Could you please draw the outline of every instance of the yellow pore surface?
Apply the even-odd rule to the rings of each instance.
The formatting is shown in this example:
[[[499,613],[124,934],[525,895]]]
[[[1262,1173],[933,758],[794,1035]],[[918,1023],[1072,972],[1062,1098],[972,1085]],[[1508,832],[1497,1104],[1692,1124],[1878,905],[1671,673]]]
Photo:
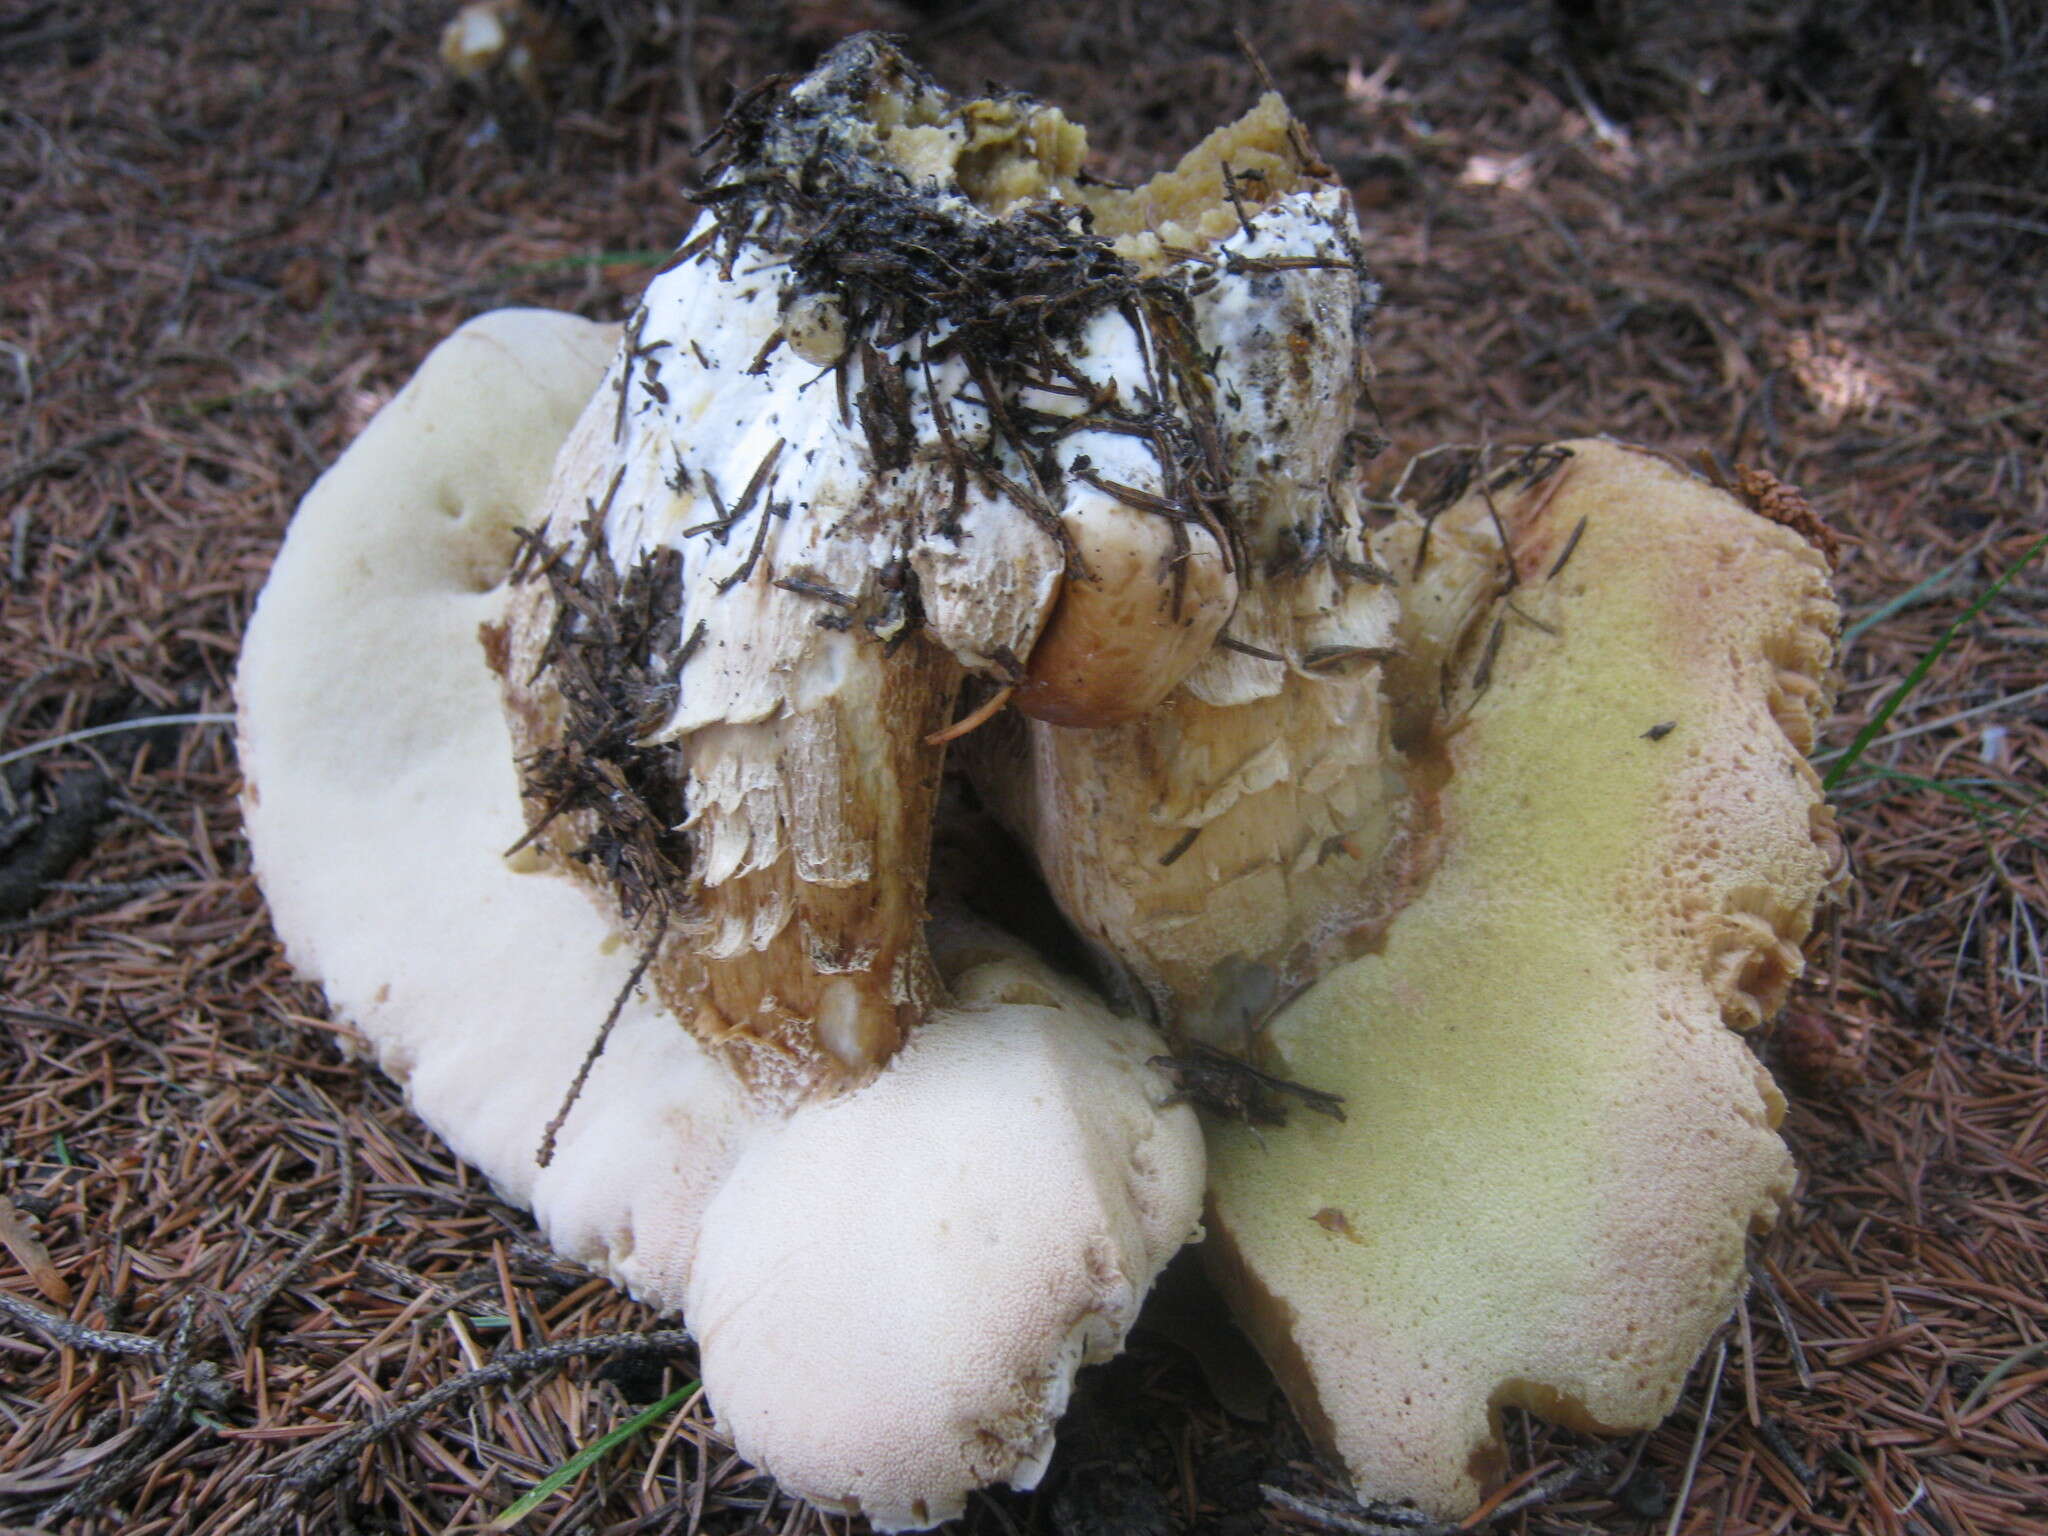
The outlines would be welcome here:
[[[1799,538],[1647,454],[1580,442],[1562,480],[1501,501],[1524,581],[1512,602],[1483,608],[1468,634],[1444,726],[1443,861],[1425,890],[1393,920],[1383,951],[1336,970],[1283,1013],[1270,1030],[1274,1071],[1347,1098],[1344,1124],[1300,1114],[1278,1132],[1226,1127],[1211,1139],[1216,1263],[1297,1404],[1369,1496],[1413,1499],[1440,1516],[1469,1512],[1501,1465],[1494,1411],[1518,1403],[1584,1428],[1647,1428],[1670,1410],[1688,1367],[1737,1294],[1747,1232],[1770,1224],[1793,1175],[1775,1128],[1783,1102],[1729,1022],[1744,1022],[1780,1001],[1835,855],[1816,780],[1779,719],[1798,700],[1809,744],[1835,621],[1824,564]],[[1488,515],[1476,495],[1444,515],[1443,531],[1473,533]],[[1586,527],[1562,573],[1543,579],[1581,517]],[[1485,688],[1472,684],[1492,648]]]

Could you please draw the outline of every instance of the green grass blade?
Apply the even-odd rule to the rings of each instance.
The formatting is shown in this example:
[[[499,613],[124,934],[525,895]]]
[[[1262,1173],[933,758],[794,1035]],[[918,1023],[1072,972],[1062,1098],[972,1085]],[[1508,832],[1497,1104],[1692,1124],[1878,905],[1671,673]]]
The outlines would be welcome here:
[[[505,280],[603,266],[653,266],[667,260],[674,254],[672,250],[642,250],[614,250],[586,253],[515,265],[501,270],[501,277]]]
[[[1844,630],[1837,650],[1843,654],[1870,629],[1912,606],[1956,575],[1971,558],[1966,555],[1891,598]]]
[[[1961,1420],[1974,1411],[1979,1404],[1988,1398],[1992,1390],[2012,1371],[2048,1353],[2048,1343],[2038,1343],[2022,1349],[1999,1363],[1979,1381],[1957,1411],[1956,1418]]]
[[[1918,688],[1940,657],[1964,627],[1973,621],[2048,543],[2048,533],[2031,544],[2009,569],[1992,582],[1954,623],[1949,626],[1859,732],[1840,759],[1833,763],[1823,781],[1824,790],[1834,790],[1911,694]]]
[[[1939,794],[1965,806],[1986,839],[2003,838],[2007,847],[2024,847],[2048,853],[2048,844],[2021,832],[2020,828],[2048,799],[2038,794],[2030,796],[2025,787],[2007,780],[1995,779],[1938,780],[1881,765],[1866,767],[1858,777],[1857,783],[1870,781],[1901,784],[1922,791]],[[1991,787],[2009,792],[2020,798],[2020,804],[2007,804],[1984,799],[1968,792],[1970,787]]]
[[[1920,790],[1936,793],[1964,804],[1987,819],[2016,820],[2039,804],[2042,797],[2035,795],[2030,798],[2024,786],[2002,779],[1975,778],[1956,780],[1935,779],[1881,765],[1865,767],[1860,777],[1896,783]],[[2021,798],[2022,803],[2015,805],[1987,799],[1968,791],[1986,787],[2010,791]]]
[[[698,1390],[699,1383],[691,1382],[679,1388],[612,1429],[565,1461],[492,1521],[492,1530],[506,1531],[579,1476],[617,1446],[639,1434],[666,1413],[679,1406]]]

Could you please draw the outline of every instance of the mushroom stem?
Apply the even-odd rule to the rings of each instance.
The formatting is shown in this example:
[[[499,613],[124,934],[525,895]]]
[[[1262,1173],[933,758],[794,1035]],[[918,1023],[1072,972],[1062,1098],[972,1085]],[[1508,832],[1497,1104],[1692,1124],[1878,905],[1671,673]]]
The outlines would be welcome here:
[[[1172,1030],[1237,1049],[1275,1006],[1335,963],[1367,947],[1405,889],[1427,811],[1387,752],[1380,672],[1395,643],[1399,602],[1374,560],[1350,473],[1368,408],[1366,326],[1378,292],[1358,263],[1355,221],[1344,191],[1295,159],[1288,112],[1271,96],[1247,119],[1219,131],[1142,195],[1171,203],[1174,219],[1202,233],[1160,251],[1195,271],[1186,343],[1206,359],[1202,378],[1240,574],[1227,628],[1185,669],[1184,682],[1147,713],[1103,719],[1019,705],[1036,721],[980,733],[963,752],[986,800],[1035,854],[1068,917]]]
[[[1311,333],[1360,334],[1368,303],[1342,192],[1298,168],[1277,98],[1196,148],[1176,171],[1128,194],[1080,184],[1080,130],[1023,98],[954,102],[876,39],[837,48],[812,77],[749,97],[725,128],[728,157],[700,193],[710,211],[632,317],[611,370],[565,448],[496,653],[525,778],[534,852],[583,879],[622,926],[667,923],[653,975],[664,999],[762,1093],[797,1097],[854,1083],[886,1061],[941,993],[919,935],[930,828],[944,747],[985,717],[949,724],[962,678],[978,674],[1026,716],[1104,728],[1142,719],[1190,675],[1203,697],[1247,688],[1211,646],[1228,613],[1254,624],[1263,598],[1239,606],[1241,563],[1293,559],[1304,575],[1282,600],[1317,603],[1325,656],[1361,654],[1384,639],[1384,616],[1336,591],[1324,563],[1362,560],[1362,538],[1331,490],[1359,380],[1356,348],[1309,346]],[[1292,338],[1220,366],[1210,348],[1267,326]],[[1328,712],[1341,732],[1370,699],[1354,683]],[[1231,479],[1252,474],[1257,523],[1241,524]],[[1269,437],[1277,456],[1249,454],[1229,434]]]

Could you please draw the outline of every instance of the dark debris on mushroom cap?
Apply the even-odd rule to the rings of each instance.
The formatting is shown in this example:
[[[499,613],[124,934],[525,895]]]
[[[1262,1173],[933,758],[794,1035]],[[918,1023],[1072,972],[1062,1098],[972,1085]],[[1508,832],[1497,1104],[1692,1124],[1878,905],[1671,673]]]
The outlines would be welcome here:
[[[866,34],[842,43],[809,78],[776,77],[739,100],[713,137],[720,154],[692,194],[713,213],[722,271],[745,259],[787,267],[791,295],[828,294],[844,315],[849,344],[838,364],[842,379],[854,358],[863,364],[859,418],[879,463],[899,465],[906,460],[909,378],[883,389],[899,364],[884,355],[914,336],[922,338],[921,365],[961,356],[991,407],[997,445],[1031,470],[1022,479],[949,439],[935,446],[961,469],[1015,499],[1065,544],[1057,523],[1058,466],[1049,449],[1056,438],[1088,426],[1150,438],[1169,474],[1161,515],[1217,530],[1234,550],[1229,471],[1216,426],[1210,366],[1196,342],[1191,287],[1205,269],[1184,264],[1147,276],[1092,227],[1091,212],[1080,204],[1029,198],[998,217],[978,207],[957,188],[916,182],[883,152],[866,105],[879,90],[944,104],[944,94],[885,40]],[[1123,314],[1151,343],[1145,378],[1124,397],[1102,391],[1075,363],[1071,348],[1084,325],[1106,310]],[[1080,415],[1040,418],[1014,401],[1031,387],[1088,401]]]

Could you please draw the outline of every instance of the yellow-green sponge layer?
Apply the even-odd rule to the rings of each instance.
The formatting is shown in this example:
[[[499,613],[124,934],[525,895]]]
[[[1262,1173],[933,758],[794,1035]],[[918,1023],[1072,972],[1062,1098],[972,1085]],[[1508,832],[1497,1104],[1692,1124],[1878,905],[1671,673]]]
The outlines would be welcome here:
[[[1583,441],[1534,484],[1503,476],[1442,514],[1434,535],[1448,552],[1506,538],[1522,580],[1515,590],[1478,603],[1443,652],[1446,700],[1438,729],[1441,864],[1374,953],[1331,972],[1273,1022],[1267,1067],[1347,1100],[1343,1124],[1301,1114],[1279,1131],[1218,1126],[1212,1137],[1212,1264],[1303,1416],[1369,1497],[1411,1499],[1439,1517],[1469,1513],[1501,1466],[1497,1410],[1519,1404],[1584,1429],[1648,1428],[1671,1409],[1688,1368],[1739,1292],[1746,1234],[1770,1225],[1794,1175],[1776,1128],[1783,1100],[1734,1031],[1778,1007],[1839,854],[1805,751],[1828,704],[1824,681],[1836,619],[1824,561],[1796,534],[1649,454]],[[1435,575],[1425,562],[1407,600],[1428,604]],[[1418,520],[1391,539],[1410,556],[1421,546]]]

